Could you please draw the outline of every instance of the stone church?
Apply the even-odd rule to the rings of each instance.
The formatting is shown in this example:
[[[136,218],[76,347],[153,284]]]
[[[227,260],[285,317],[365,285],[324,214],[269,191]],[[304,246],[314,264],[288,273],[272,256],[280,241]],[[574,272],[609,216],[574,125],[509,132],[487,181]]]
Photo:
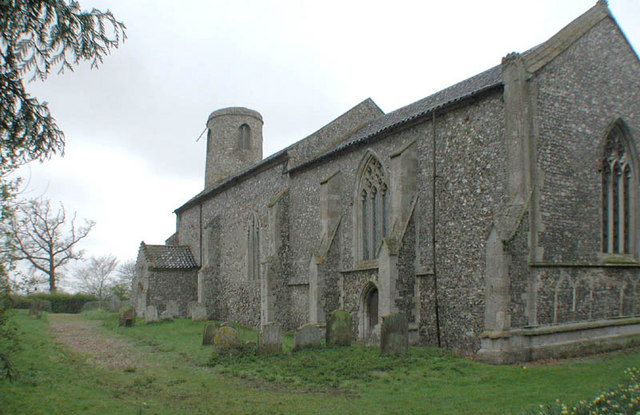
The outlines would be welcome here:
[[[257,328],[268,322],[277,322],[290,331],[308,322],[321,323],[336,308],[352,313],[354,338],[370,343],[375,342],[382,316],[399,311],[408,317],[411,342],[470,353],[485,361],[500,363],[576,354],[640,343],[640,159],[640,62],[603,0],[547,41],[523,53],[510,53],[495,67],[391,113],[385,114],[369,98],[311,135],[263,160],[262,116],[256,111],[237,107],[214,111],[208,119],[205,189],[177,209],[177,230],[163,245],[140,245],[133,302],[140,313],[150,304],[162,310],[169,301],[178,301],[185,314],[189,302],[204,303],[211,319],[237,322]]]

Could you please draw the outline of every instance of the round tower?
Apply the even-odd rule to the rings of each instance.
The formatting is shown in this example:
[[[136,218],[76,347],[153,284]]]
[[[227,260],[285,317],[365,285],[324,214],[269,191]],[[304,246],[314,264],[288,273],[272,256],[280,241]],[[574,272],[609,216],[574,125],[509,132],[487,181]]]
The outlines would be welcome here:
[[[207,140],[207,150],[205,176],[205,188],[211,187],[219,183],[226,178],[239,172],[253,165],[262,160],[262,132],[263,120],[261,115],[256,111],[241,107],[232,107],[218,110],[210,114],[207,124],[208,131]]]

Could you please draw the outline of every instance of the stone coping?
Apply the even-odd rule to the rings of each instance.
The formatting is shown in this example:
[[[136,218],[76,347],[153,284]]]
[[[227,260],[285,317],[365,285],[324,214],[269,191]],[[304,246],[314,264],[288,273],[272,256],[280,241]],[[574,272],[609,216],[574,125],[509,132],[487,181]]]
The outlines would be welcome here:
[[[227,107],[214,111],[209,115],[208,120],[218,117],[223,116],[230,116],[228,115],[237,116],[250,116],[262,122],[264,121],[260,113],[254,110],[243,107]]]
[[[504,332],[485,332],[480,335],[480,338],[496,339],[503,338],[508,338],[512,336],[541,336],[559,333],[600,328],[604,327],[617,326],[640,324],[640,317],[625,317],[613,319],[591,321],[550,326],[534,327],[528,328],[516,329]]]

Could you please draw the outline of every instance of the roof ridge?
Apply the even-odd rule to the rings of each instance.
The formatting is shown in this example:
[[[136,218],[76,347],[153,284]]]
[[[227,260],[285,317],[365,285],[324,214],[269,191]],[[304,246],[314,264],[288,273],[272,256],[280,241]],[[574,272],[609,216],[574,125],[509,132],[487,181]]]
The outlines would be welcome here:
[[[594,6],[568,24],[546,41],[524,53],[523,56],[525,62],[525,66],[528,72],[533,73],[542,68],[560,54],[602,20],[607,17],[611,17],[611,13],[605,0],[599,0]]]

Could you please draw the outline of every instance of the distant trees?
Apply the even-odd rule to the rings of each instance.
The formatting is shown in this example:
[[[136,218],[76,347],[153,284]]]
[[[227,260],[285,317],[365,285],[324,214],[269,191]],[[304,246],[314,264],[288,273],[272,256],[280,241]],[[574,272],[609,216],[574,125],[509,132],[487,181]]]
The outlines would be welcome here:
[[[16,210],[9,223],[9,242],[14,250],[13,259],[26,261],[30,266],[46,275],[49,283],[49,292],[56,292],[59,275],[59,271],[70,262],[82,258],[83,254],[82,250],[77,249],[76,245],[87,236],[94,225],[94,222],[85,220],[83,225],[76,226],[76,214],[69,220],[63,205],[57,209],[52,209],[50,201],[45,199],[32,199],[17,205]]]
[[[108,256],[94,257],[89,258],[87,262],[76,270],[75,275],[79,283],[79,287],[82,292],[96,296],[98,299],[103,300],[112,294],[116,282],[115,277],[115,271],[118,264],[118,260],[115,256],[109,255]]]
[[[51,115],[46,103],[42,103],[27,94],[23,82],[25,78],[45,80],[52,68],[62,72],[83,60],[91,62],[92,67],[97,67],[105,55],[125,40],[124,24],[117,21],[109,11],[104,12],[94,9],[89,12],[81,11],[80,6],[76,1],[54,0],[10,0],[0,2],[0,220],[3,242],[0,252],[0,377],[13,378],[15,372],[11,357],[17,346],[17,337],[9,322],[6,305],[9,291],[8,271],[13,267],[12,237],[5,233],[11,229],[7,224],[13,215],[11,202],[15,194],[18,182],[7,179],[7,175],[21,165],[32,160],[44,161],[53,154],[64,152],[64,136]],[[50,276],[50,289],[55,292],[55,269],[61,265],[51,262],[47,268],[54,271]],[[34,258],[34,263],[43,264]]]
[[[113,288],[113,293],[122,299],[129,299],[131,293],[133,280],[135,276],[136,262],[135,260],[128,260],[123,263],[118,267],[117,272],[117,279],[115,284]]]

